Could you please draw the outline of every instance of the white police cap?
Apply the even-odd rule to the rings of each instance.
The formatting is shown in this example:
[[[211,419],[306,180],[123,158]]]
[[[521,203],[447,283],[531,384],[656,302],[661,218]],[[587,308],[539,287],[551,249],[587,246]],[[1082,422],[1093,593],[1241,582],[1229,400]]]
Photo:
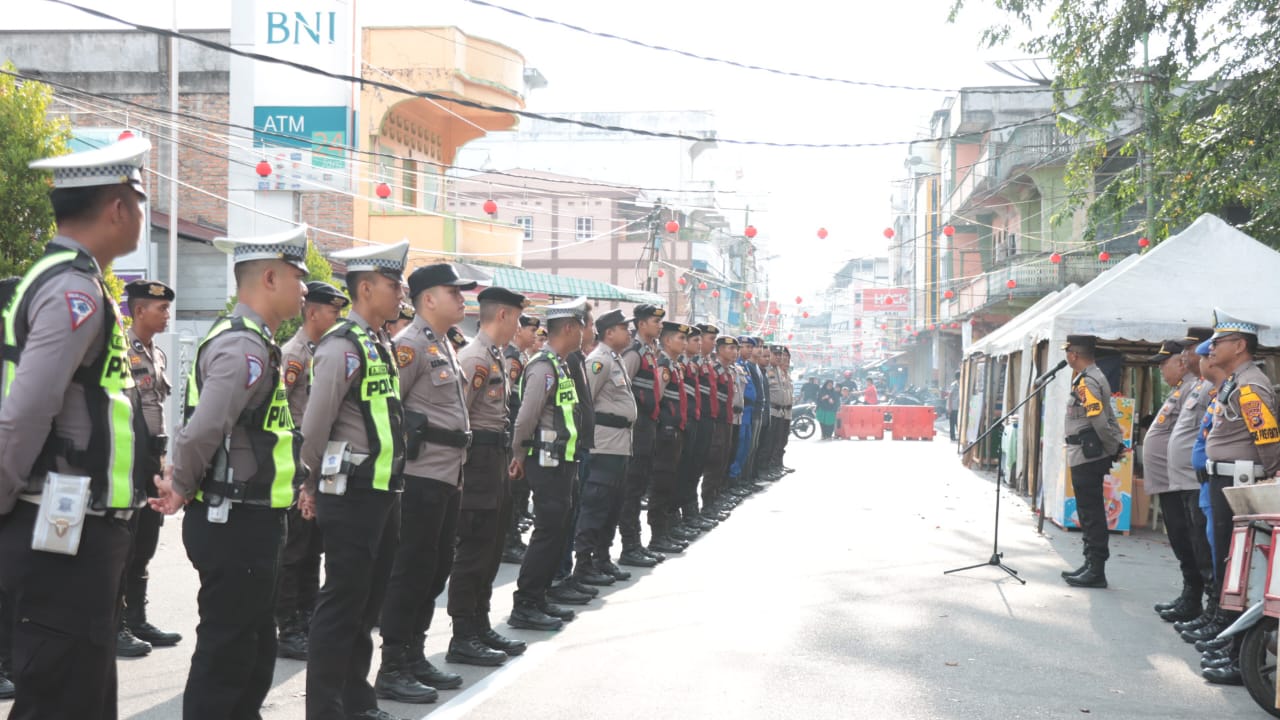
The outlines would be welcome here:
[[[53,188],[58,189],[130,184],[137,192],[145,195],[140,171],[151,148],[151,142],[142,138],[132,137],[101,148],[33,161],[28,166],[34,170],[53,170]]]
[[[589,305],[586,297],[580,297],[573,300],[555,304],[546,305],[544,308],[546,314],[545,316],[548,321],[561,318],[576,318],[580,320],[585,320],[585,316],[589,311]]]
[[[220,237],[213,240],[216,248],[231,255],[236,264],[257,260],[282,260],[304,271],[308,271],[305,260],[307,252],[307,225],[303,224],[287,230],[268,235],[244,238],[234,238]]]
[[[1214,338],[1237,333],[1257,336],[1260,330],[1269,329],[1267,325],[1240,319],[1232,316],[1220,309],[1214,308]]]
[[[345,249],[331,253],[328,258],[345,263],[347,273],[358,272],[378,272],[398,277],[402,275],[406,264],[408,250],[410,246],[408,240],[404,240],[392,245],[376,244]]]

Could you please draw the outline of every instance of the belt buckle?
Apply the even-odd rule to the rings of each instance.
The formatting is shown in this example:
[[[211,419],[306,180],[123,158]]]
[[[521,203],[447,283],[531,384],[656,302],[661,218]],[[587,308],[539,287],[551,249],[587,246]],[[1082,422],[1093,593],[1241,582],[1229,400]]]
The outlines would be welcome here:
[[[472,431],[467,431],[464,433],[465,437],[465,444],[464,449],[471,449],[474,439],[474,435]]]

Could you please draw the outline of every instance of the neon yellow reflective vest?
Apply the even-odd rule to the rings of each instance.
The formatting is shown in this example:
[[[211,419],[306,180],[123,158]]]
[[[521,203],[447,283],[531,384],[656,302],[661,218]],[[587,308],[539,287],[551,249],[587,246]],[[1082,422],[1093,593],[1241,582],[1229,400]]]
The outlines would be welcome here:
[[[148,437],[140,408],[131,390],[134,386],[127,354],[127,340],[113,300],[98,279],[101,301],[110,318],[103,318],[102,351],[91,365],[78,367],[71,380],[82,386],[92,427],[86,449],[78,450],[51,427],[44,446],[32,470],[36,475],[56,470],[56,458],[61,458],[90,477],[91,505],[96,509],[126,509],[140,506],[144,501],[142,478],[135,478],[134,456],[144,452],[144,441]],[[27,334],[25,301],[43,284],[60,273],[76,270],[98,277],[96,262],[85,252],[50,244],[44,256],[21,279],[3,313],[4,342],[3,353],[4,378],[3,397],[9,397]]]
[[[301,442],[288,406],[286,389],[280,369],[281,361],[279,349],[263,329],[251,320],[236,315],[219,319],[199,346],[189,372],[184,407],[184,418],[189,419],[198,404],[203,380],[199,372],[200,355],[211,340],[227,332],[252,332],[262,338],[268,348],[272,390],[265,401],[256,408],[247,408],[235,422],[246,430],[257,467],[255,474],[249,478],[233,477],[229,485],[223,477],[212,477],[212,468],[206,473],[196,497],[200,500],[207,494],[242,502],[276,508],[288,508],[293,502]]]
[[[560,412],[554,415],[554,429],[557,437],[552,443],[547,443],[538,438],[536,430],[534,439],[527,442],[529,455],[540,449],[548,450],[554,457],[567,461],[573,461],[577,459],[578,426],[575,414],[578,408],[578,397],[575,383],[564,362],[554,353],[548,350],[544,350],[528,362],[525,373],[521,380],[521,393],[522,402],[529,368],[533,367],[537,360],[546,360],[551,364],[555,379],[555,392],[554,403]]]
[[[321,342],[330,337],[345,337],[355,344],[360,366],[360,380],[351,384],[349,396],[360,408],[368,441],[369,458],[348,474],[347,488],[369,487],[382,491],[398,490],[405,457],[405,439],[403,429],[403,414],[398,377],[398,366],[385,346],[373,339],[363,327],[344,318],[327,332]]]

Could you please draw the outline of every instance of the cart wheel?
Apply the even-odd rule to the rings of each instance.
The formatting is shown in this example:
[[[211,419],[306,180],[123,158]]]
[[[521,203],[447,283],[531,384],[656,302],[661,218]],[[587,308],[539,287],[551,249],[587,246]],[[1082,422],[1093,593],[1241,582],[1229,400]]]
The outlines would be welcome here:
[[[816,428],[816,424],[813,418],[805,416],[794,419],[791,425],[791,431],[797,438],[802,440],[810,438],[814,435]]]
[[[1242,642],[1239,661],[1244,683],[1253,700],[1273,717],[1280,717],[1280,710],[1275,709],[1277,666],[1277,619],[1272,617],[1264,617],[1255,625],[1247,630]]]

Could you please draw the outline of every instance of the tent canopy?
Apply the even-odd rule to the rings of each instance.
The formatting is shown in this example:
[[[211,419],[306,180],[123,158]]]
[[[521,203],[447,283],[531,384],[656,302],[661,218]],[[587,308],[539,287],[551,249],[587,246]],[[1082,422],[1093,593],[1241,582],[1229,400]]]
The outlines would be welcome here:
[[[603,282],[563,275],[535,272],[508,266],[490,266],[483,269],[491,275],[491,284],[521,293],[532,294],[543,294],[554,297],[575,297],[584,296],[589,299],[665,305],[664,299],[657,294],[636,289],[629,289]]]
[[[1045,296],[1008,322],[972,344],[965,354],[969,355],[979,353],[995,356],[1003,355],[1019,348],[1023,339],[1022,330],[1037,317],[1051,308],[1064,302],[1079,289],[1079,285],[1071,284],[1061,290],[1055,291]]]

